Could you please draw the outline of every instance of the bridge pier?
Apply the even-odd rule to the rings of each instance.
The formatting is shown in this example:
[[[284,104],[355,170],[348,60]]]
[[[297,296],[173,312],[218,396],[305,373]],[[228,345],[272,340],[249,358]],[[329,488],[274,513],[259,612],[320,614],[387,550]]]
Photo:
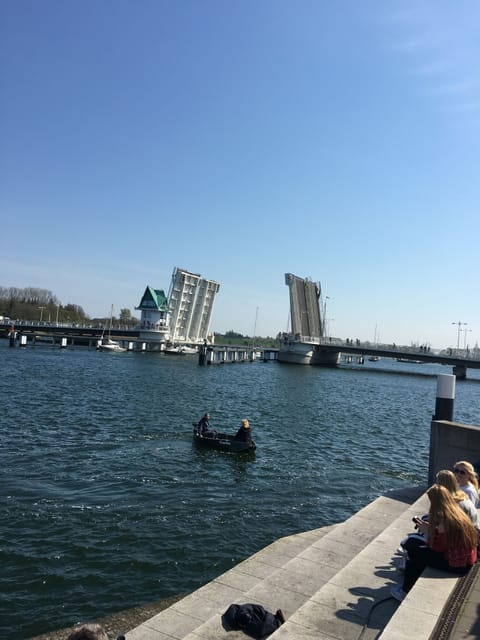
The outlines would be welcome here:
[[[456,377],[457,379],[462,380],[466,379],[467,367],[464,365],[456,365],[454,366],[453,367],[453,373]]]
[[[340,364],[341,355],[340,351],[331,351],[323,349],[321,346],[317,346],[314,350],[311,360],[310,365],[316,365],[330,367],[336,367]]]

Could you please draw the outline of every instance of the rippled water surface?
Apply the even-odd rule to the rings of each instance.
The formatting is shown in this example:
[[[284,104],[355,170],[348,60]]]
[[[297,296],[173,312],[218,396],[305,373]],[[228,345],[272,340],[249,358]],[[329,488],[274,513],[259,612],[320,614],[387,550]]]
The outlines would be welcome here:
[[[195,357],[132,353],[108,354],[82,348],[30,347],[9,349],[6,339],[0,345],[3,384],[0,459],[1,538],[0,543],[0,638],[18,640],[196,588],[280,536],[342,520],[387,489],[427,481],[430,418],[435,408],[436,375],[451,372],[447,367],[384,362],[334,370],[272,363],[232,364],[199,368]],[[192,444],[191,423],[209,409],[215,428],[234,432],[243,417],[249,418],[258,449],[254,455],[238,456],[198,450]],[[470,380],[456,383],[455,420],[480,425],[480,375],[469,371]]]

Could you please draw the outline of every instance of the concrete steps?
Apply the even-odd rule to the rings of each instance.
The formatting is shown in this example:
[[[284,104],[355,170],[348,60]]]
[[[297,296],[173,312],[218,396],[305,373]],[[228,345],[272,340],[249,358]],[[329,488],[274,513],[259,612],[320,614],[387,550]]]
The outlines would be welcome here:
[[[421,489],[416,488],[392,492],[368,505],[343,523],[283,538],[262,550],[128,633],[126,640],[246,640],[242,631],[227,631],[222,627],[221,616],[230,604],[251,602],[261,604],[272,613],[281,607],[288,621],[270,636],[273,640],[334,640],[357,640],[368,620],[369,628],[363,631],[362,640],[378,637],[379,630],[385,629],[398,604],[395,600],[381,601],[390,597],[390,586],[399,578],[392,557],[401,540],[412,528],[411,517],[426,511],[428,500]],[[420,638],[417,632],[409,637]],[[384,636],[386,640],[399,636]]]

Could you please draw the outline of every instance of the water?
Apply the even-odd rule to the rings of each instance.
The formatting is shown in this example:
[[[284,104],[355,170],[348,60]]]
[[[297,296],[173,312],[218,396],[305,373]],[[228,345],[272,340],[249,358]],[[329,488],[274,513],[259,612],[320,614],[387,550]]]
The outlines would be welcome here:
[[[0,530],[0,638],[18,640],[197,588],[278,537],[343,520],[385,490],[427,481],[430,419],[435,407],[436,375],[451,371],[436,365],[410,365],[386,360],[337,370],[266,363],[198,367],[196,358],[134,353],[106,354],[83,348],[33,347],[9,349],[6,340],[0,341],[0,358],[3,383],[0,460],[1,525]],[[239,457],[193,448],[190,424],[208,410],[217,429],[234,432],[243,417],[249,418],[258,449],[254,455]],[[471,379],[457,383],[454,419],[480,425],[480,374],[469,370]]]

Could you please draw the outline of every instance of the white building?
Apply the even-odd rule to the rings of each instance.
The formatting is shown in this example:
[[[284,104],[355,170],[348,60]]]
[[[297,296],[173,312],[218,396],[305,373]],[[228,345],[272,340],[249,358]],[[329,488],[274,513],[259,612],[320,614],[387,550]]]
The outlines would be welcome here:
[[[209,328],[215,297],[220,287],[218,283],[203,278],[198,274],[194,274],[182,269],[174,268],[168,296],[163,291],[147,287],[139,305],[136,309],[141,311],[140,335],[139,340],[151,343],[188,344],[200,344],[208,339]]]
[[[140,334],[139,339],[151,342],[166,342],[169,338],[169,329],[168,324],[169,320],[168,305],[167,298],[163,290],[158,290],[151,287],[147,286],[137,310],[141,310]]]

